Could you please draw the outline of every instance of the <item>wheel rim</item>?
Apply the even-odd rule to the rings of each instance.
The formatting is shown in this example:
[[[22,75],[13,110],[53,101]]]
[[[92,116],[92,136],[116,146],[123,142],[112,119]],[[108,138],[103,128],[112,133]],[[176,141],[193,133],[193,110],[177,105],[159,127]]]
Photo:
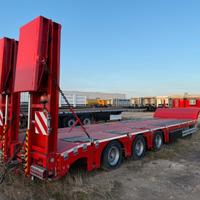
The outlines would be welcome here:
[[[143,154],[144,150],[144,143],[140,140],[139,139],[136,143],[135,147],[135,151],[138,156],[141,156]]]
[[[118,163],[120,155],[119,150],[116,146],[112,146],[109,151],[108,154],[108,161],[111,166],[114,166]]]
[[[69,120],[68,125],[70,127],[72,127],[75,123],[75,121],[73,120]]]
[[[160,135],[156,135],[155,140],[155,146],[158,148],[160,148],[162,144],[162,137]]]
[[[84,119],[83,123],[84,125],[88,125],[92,123],[91,122],[90,119],[86,118],[87,119]]]

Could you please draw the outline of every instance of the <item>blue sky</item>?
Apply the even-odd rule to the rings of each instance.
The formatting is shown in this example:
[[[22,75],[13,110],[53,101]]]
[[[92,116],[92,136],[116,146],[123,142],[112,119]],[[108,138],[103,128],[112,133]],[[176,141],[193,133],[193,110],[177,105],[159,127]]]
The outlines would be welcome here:
[[[0,37],[5,36],[18,39],[19,31],[19,27],[31,20],[37,16],[42,15],[52,19],[62,24],[61,63],[61,85],[63,89],[68,90],[94,91],[109,92],[119,92],[126,93],[130,96],[164,95],[178,93],[200,93],[200,1],[196,0],[105,0],[32,0],[1,0],[0,25]]]

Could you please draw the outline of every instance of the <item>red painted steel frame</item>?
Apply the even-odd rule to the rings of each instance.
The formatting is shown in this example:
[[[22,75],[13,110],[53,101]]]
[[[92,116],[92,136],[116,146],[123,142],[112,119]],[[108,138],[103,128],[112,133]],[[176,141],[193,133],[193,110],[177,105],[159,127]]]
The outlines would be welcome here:
[[[87,163],[87,167],[88,171],[98,168],[100,168],[102,155],[103,152],[108,143],[114,140],[118,141],[122,146],[124,153],[124,157],[130,157],[132,154],[132,145],[137,135],[143,135],[146,141],[147,149],[152,150],[153,148],[153,136],[157,131],[161,131],[163,134],[165,143],[168,143],[170,139],[170,133],[176,130],[180,130],[181,129],[185,130],[196,125],[196,119],[191,119],[179,120],[173,119],[158,119],[154,118],[156,119],[138,121],[116,122],[104,124],[91,125],[87,127],[87,131],[89,132],[91,137],[94,139],[94,143],[88,142],[67,142],[66,140],[67,138],[84,136],[81,132],[79,128],[75,128],[71,133],[68,132],[69,128],[59,129],[58,142],[58,152],[57,165],[56,167],[57,171],[57,175],[60,177],[65,175],[68,171],[71,166],[78,160],[83,160]],[[195,117],[199,113],[196,109]],[[111,130],[116,132],[116,134],[111,133],[110,132]],[[117,134],[117,133],[124,132],[124,134]]]
[[[167,108],[169,109],[163,108],[158,108],[154,114],[155,119],[156,118],[160,118],[164,119],[162,118],[175,119],[194,119],[194,120],[198,118],[199,114],[199,110],[200,110],[199,108]]]
[[[170,134],[177,130],[182,130],[195,129],[199,110],[183,110],[179,109],[175,110],[170,110],[166,108],[162,110],[159,109],[155,114],[155,118],[151,120],[119,122],[106,124],[92,125],[87,127],[87,131],[93,140],[91,141],[68,141],[69,138],[83,136],[88,139],[78,126],[70,132],[66,128],[58,130],[58,91],[54,82],[59,83],[59,72],[60,68],[59,64],[60,54],[60,34],[61,26],[43,17],[39,17],[21,28],[20,32],[19,49],[16,73],[15,90],[17,92],[27,91],[31,93],[31,127],[29,131],[29,145],[30,153],[28,154],[31,168],[31,175],[48,178],[59,178],[65,175],[73,164],[79,159],[86,161],[88,171],[101,167],[101,160],[103,152],[108,143],[115,140],[121,144],[125,158],[132,155],[132,145],[137,135],[143,135],[146,141],[147,149],[153,149],[153,139],[154,135],[157,131],[161,131],[164,138],[164,142],[169,142]],[[46,104],[46,110],[42,111],[43,109],[40,103],[40,98],[45,95],[49,98]],[[51,115],[51,129],[49,134],[46,134],[47,122],[46,116]],[[45,70],[47,65],[52,76]],[[35,112],[37,117],[42,119],[34,118]],[[40,126],[43,126],[43,132]],[[41,119],[43,122],[39,123]],[[41,173],[42,171],[42,175],[37,175]],[[33,128],[36,127],[37,131]]]
[[[38,164],[49,170],[49,159],[55,160],[55,154],[57,151],[57,142],[58,120],[58,103],[59,93],[54,82],[56,82],[59,86],[60,66],[60,38],[61,26],[58,24],[46,18],[40,16],[22,27],[20,31],[18,54],[15,82],[15,92],[21,92],[28,91],[31,95],[31,127],[29,131],[29,139],[30,143],[28,144],[30,151],[30,158],[31,164]],[[45,106],[47,111],[51,117],[51,130],[48,136],[35,133],[34,124],[34,116],[36,111],[43,111],[43,106],[40,101],[43,95],[47,96],[48,100]],[[53,81],[47,70],[47,68],[53,76]]]
[[[1,127],[1,138],[3,141],[1,140],[1,149],[3,152],[4,160],[6,160],[10,157],[13,156],[16,146],[19,144],[18,139],[19,120],[20,104],[20,98],[19,93],[13,93],[14,85],[14,78],[16,66],[16,62],[18,42],[13,39],[6,38],[2,38],[0,41],[0,109],[2,112],[4,117],[3,122],[4,126],[3,131]],[[6,96],[7,95],[8,97],[8,120],[9,121],[5,122]]]

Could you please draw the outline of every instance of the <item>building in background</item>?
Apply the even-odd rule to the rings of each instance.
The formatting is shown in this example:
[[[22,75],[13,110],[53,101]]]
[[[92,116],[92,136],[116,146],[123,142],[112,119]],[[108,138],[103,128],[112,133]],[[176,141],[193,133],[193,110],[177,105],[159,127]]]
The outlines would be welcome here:
[[[66,92],[65,96],[67,99],[70,105],[74,107],[85,107],[87,103],[87,99],[86,96],[74,94],[67,94]],[[67,106],[67,105],[63,97],[60,94],[59,99],[59,107],[63,107]]]
[[[113,103],[113,99],[120,99],[121,101],[125,100],[126,96],[125,94],[115,93],[110,93],[94,92],[90,92],[72,91],[63,91],[65,95],[71,106],[76,107],[83,107],[87,105],[88,103],[88,101],[97,101],[97,100],[106,102],[105,105],[110,105]],[[28,93],[21,93],[21,103],[26,104],[28,101]],[[59,101],[59,106],[61,107],[66,106],[66,103],[64,99],[63,99],[60,94]]]
[[[73,91],[64,91],[65,94],[69,95],[73,95],[86,96],[87,99],[126,99],[126,94],[116,93],[111,93],[95,92],[89,92]]]

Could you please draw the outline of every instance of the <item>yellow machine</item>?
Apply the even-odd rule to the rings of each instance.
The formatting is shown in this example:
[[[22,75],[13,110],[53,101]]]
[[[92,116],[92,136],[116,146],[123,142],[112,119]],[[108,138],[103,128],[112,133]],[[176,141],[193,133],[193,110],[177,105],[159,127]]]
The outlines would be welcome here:
[[[103,106],[101,107],[106,106],[108,105],[108,101],[104,99],[87,99],[87,105],[90,106]]]

